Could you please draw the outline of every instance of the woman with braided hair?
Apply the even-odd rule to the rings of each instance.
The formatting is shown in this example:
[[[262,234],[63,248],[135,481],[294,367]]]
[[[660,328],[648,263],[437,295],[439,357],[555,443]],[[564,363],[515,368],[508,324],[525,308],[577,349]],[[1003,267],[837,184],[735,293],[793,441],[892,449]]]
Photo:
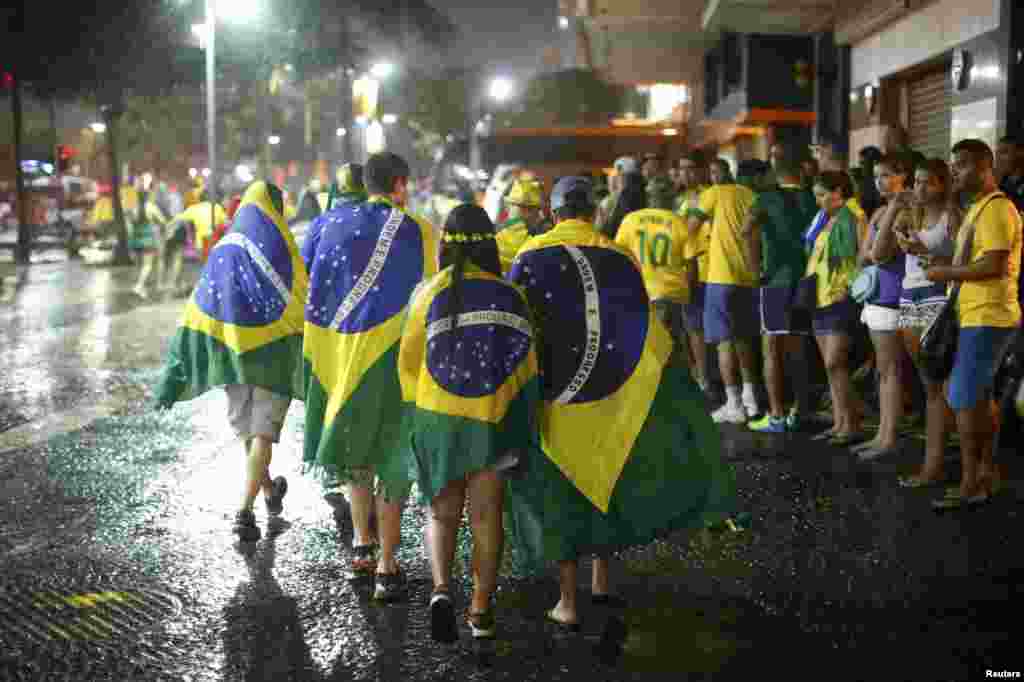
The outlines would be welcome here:
[[[451,210],[442,233],[438,274],[421,285],[413,295],[402,337],[398,362],[405,413],[401,438],[411,454],[420,492],[432,509],[426,536],[435,588],[430,604],[432,635],[436,641],[453,642],[458,638],[449,583],[458,530],[467,496],[474,543],[472,558],[474,589],[466,620],[474,638],[492,638],[496,630],[491,604],[503,549],[504,532],[502,520],[505,484],[501,472],[519,461],[531,446],[534,413],[540,396],[534,334],[525,297],[516,286],[503,281],[493,223],[482,208],[464,203]]]

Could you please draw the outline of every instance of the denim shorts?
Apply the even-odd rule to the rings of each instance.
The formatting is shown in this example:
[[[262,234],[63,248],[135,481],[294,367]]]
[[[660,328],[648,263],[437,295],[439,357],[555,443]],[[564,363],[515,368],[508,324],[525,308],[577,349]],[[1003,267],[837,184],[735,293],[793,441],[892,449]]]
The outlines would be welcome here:
[[[951,408],[957,411],[970,409],[982,401],[990,398],[997,373],[1005,355],[1015,337],[1018,328],[980,327],[965,327],[960,329],[954,365],[949,381],[947,397]]]

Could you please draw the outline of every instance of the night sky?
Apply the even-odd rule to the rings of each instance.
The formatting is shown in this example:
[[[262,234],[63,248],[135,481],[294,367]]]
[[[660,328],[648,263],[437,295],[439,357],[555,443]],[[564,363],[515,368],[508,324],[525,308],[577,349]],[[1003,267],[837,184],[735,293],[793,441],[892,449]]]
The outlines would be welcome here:
[[[431,4],[448,15],[460,29],[460,40],[449,52],[448,60],[454,66],[486,66],[495,73],[508,71],[511,75],[534,72],[541,67],[541,53],[559,40],[557,0],[430,0]]]

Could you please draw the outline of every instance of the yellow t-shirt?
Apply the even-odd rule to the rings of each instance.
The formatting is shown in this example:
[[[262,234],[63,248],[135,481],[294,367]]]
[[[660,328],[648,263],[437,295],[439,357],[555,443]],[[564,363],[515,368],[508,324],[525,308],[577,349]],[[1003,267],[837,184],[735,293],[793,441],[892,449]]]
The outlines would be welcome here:
[[[520,220],[514,223],[510,223],[498,232],[495,237],[499,254],[499,258],[503,276],[508,274],[519,250],[530,236],[525,223]]]
[[[745,186],[734,184],[713,185],[700,195],[699,211],[710,219],[712,225],[709,250],[708,283],[754,287],[758,282],[758,270],[749,260],[748,251],[744,244],[742,229],[755,198],[754,192]]]
[[[991,194],[977,199],[969,209],[961,225],[966,226],[974,222],[974,236],[970,256],[965,262],[970,265],[991,251],[1009,251],[1007,274],[999,278],[975,281],[965,281],[961,285],[958,301],[959,322],[962,327],[1017,327],[1021,321],[1021,311],[1018,296],[1018,287],[1021,263],[1022,227],[1021,216],[1010,200],[1004,197],[990,198]],[[961,228],[956,245],[957,262],[961,262],[968,230]]]
[[[686,260],[697,259],[698,269],[698,281],[706,282],[708,278],[709,252],[711,231],[711,221],[704,221],[693,239],[688,238],[685,245],[684,256]],[[688,221],[691,209],[699,211],[699,196],[708,188],[704,187],[698,187],[697,199],[692,199],[688,196],[684,196],[680,203],[679,214]]]
[[[193,205],[184,210],[176,219],[185,219],[191,221],[195,227],[196,246],[202,248],[207,240],[211,237],[215,226],[220,224],[227,220],[227,215],[224,209],[217,203],[214,207],[214,219],[211,223],[211,210],[209,202],[203,202]]]
[[[663,299],[681,303],[689,302],[685,263],[685,250],[688,234],[687,228],[683,220],[671,211],[651,208],[632,212],[625,217],[617,233],[616,243],[629,249],[639,262],[646,287],[651,301]]]

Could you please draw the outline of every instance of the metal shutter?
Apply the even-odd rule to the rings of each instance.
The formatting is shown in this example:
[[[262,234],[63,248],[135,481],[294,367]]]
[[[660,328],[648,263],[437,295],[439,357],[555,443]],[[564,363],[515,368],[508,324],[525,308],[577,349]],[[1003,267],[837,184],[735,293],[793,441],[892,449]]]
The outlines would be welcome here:
[[[909,144],[911,148],[922,153],[931,158],[947,159],[951,145],[952,91],[948,67],[941,70],[930,72],[908,83],[909,122],[908,127]]]

